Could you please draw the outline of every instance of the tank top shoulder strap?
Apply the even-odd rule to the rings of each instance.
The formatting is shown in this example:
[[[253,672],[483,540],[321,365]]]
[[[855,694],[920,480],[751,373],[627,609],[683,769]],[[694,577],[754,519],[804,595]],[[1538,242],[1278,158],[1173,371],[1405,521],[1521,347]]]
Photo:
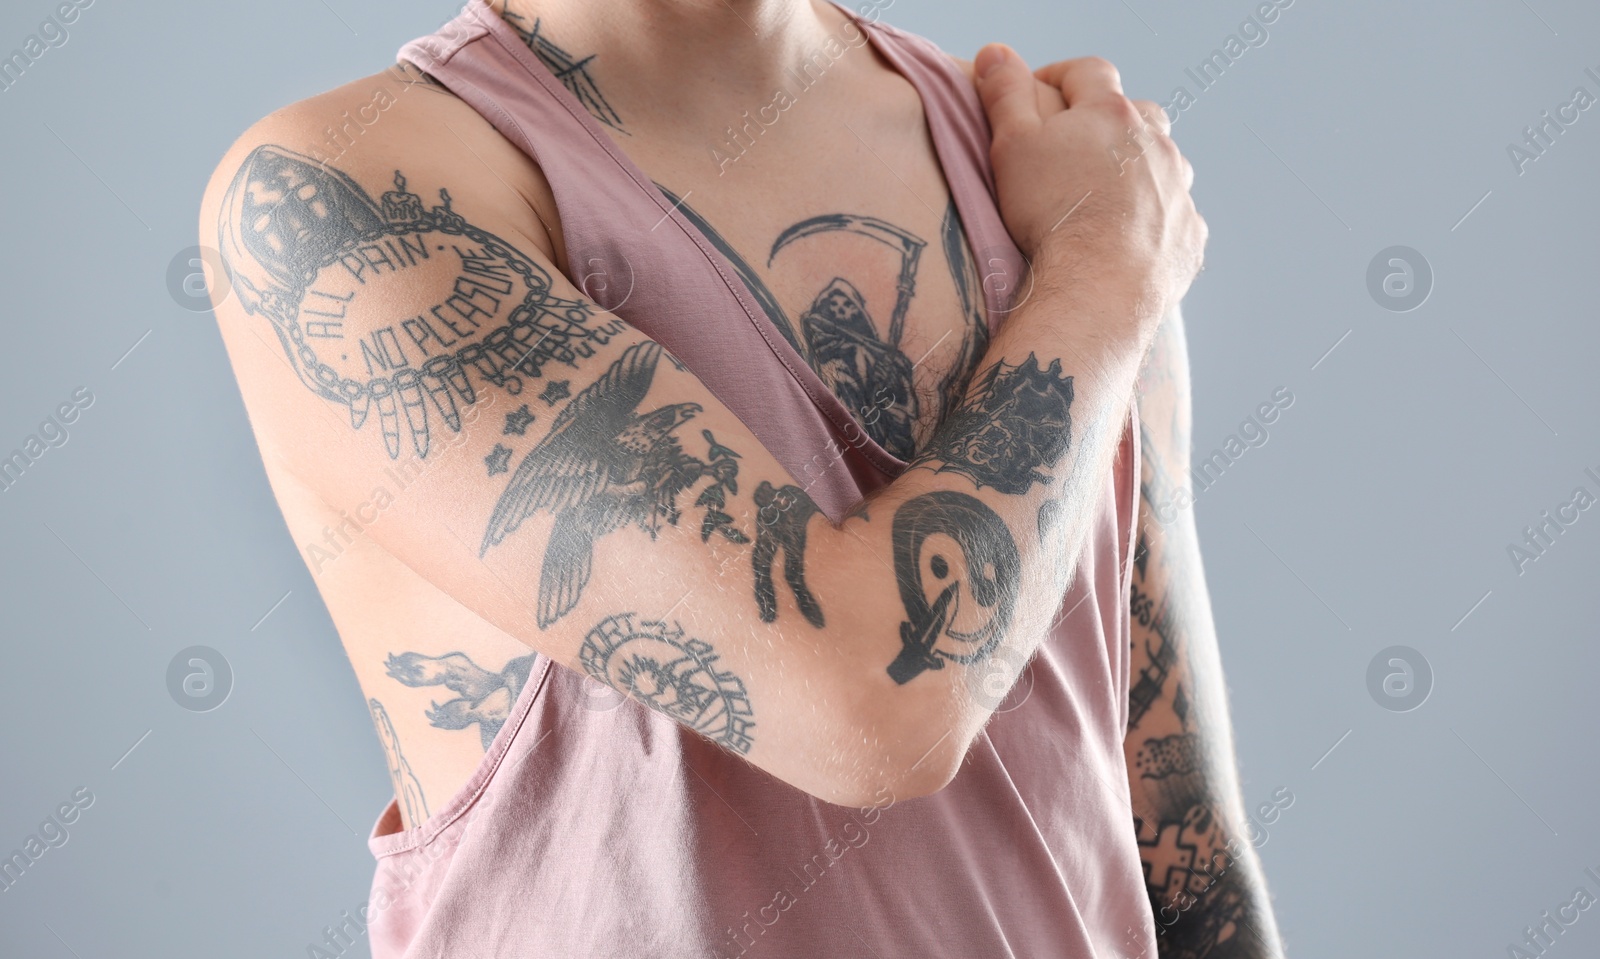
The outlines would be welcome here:
[[[587,248],[590,234],[629,228],[618,220],[642,218],[647,230],[670,208],[650,183],[635,176],[633,167],[603,132],[597,130],[558,77],[545,68],[512,29],[486,0],[469,0],[458,15],[434,33],[406,42],[397,55],[423,68],[479,113],[539,165],[555,196],[569,248]],[[581,187],[584,197],[572,195]]]
[[[1020,303],[1020,292],[1026,279],[1025,260],[1000,219],[989,149],[992,133],[974,85],[957,63],[932,40],[852,11],[835,0],[829,0],[862,29],[877,50],[916,87],[922,99],[925,117],[974,257],[985,300],[990,331],[995,333],[1006,314]]]

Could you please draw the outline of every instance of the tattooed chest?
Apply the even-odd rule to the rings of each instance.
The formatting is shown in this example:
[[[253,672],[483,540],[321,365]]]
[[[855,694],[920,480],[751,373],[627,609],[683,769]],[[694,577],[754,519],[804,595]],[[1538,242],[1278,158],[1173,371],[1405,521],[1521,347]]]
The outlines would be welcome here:
[[[707,218],[662,189],[725,257],[743,281],[768,322],[850,412],[865,433],[892,454],[910,460],[943,417],[960,402],[977,361],[987,347],[988,332],[976,273],[954,205],[949,205],[934,236],[902,226],[887,218],[852,212],[825,213],[802,219],[776,231],[770,242],[732,244]]]

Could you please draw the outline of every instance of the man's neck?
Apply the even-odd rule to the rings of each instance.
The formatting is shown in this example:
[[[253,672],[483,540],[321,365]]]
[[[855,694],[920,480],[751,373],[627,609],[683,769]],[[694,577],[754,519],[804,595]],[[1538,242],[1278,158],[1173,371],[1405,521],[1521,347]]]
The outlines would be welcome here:
[[[595,68],[603,72],[608,95],[628,104],[634,113],[646,112],[695,128],[702,116],[712,130],[726,123],[729,105],[767,100],[775,90],[792,84],[793,71],[831,40],[843,42],[853,31],[840,35],[846,16],[823,0],[606,0],[490,0],[491,5],[526,35],[535,32],[579,59],[595,55]]]

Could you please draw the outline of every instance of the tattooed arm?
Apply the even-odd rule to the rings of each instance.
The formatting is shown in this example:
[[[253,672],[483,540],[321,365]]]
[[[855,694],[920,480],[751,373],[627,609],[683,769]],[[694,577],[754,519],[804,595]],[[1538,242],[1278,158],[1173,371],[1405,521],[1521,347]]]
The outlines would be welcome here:
[[[554,266],[559,234],[546,228],[525,197],[538,169],[462,104],[440,96],[389,111],[345,156],[313,158],[291,146],[315,140],[339,111],[314,101],[264,119],[223,157],[201,208],[202,239],[222,252],[232,289],[215,310],[274,487],[343,520],[328,536],[360,536],[495,627],[556,661],[610,685],[812,795],[845,805],[926,794],[946,784],[990,713],[967,667],[992,660],[1023,663],[1045,634],[1097,506],[1096,495],[1120,438],[1156,295],[1152,253],[1127,239],[1129,210],[1117,210],[1097,234],[1078,224],[1051,250],[1032,242],[1039,282],[990,344],[966,398],[935,433],[915,467],[838,524],[823,515],[741,421],[657,343],[587,300]],[[1171,203],[1134,209],[1133,221],[1161,235],[1173,230]],[[1036,515],[1049,502],[1057,518],[1041,538]],[[1079,278],[1067,288],[1054,265],[1071,261]],[[1160,184],[1172,190],[1179,172],[1167,161]],[[1059,143],[1033,141],[1038,155],[1059,155]]]
[[[1125,746],[1139,844],[1156,923],[1159,956],[1177,959],[1273,959],[1282,955],[1277,929],[1241,800],[1219,654],[1191,508],[1190,465],[1190,390],[1184,328],[1176,309],[1164,320],[1137,388],[1142,427],[1142,476],[1138,540],[1131,598],[1132,644],[1129,726]]]

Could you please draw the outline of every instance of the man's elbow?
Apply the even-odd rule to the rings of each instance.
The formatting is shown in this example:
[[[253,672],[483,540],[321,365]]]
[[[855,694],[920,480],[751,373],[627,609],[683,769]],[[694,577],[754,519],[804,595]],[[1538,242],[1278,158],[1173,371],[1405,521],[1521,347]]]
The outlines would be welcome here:
[[[803,791],[824,802],[843,807],[878,808],[938,793],[951,782],[960,764],[958,760],[953,763],[927,761],[919,766],[894,767],[886,764],[872,775],[825,777],[800,785]]]
[[[945,788],[959,771],[972,737],[963,734],[947,709],[917,708],[930,704],[904,701],[907,690],[899,689],[874,697],[875,702],[848,725],[840,739],[848,739],[830,773],[805,790],[817,798],[836,805],[865,808],[929,796]]]
[[[945,738],[922,753],[909,764],[899,770],[894,794],[904,799],[918,798],[932,795],[942,790],[951,783],[960,769],[966,752],[964,739],[959,741],[953,729],[945,733]]]

